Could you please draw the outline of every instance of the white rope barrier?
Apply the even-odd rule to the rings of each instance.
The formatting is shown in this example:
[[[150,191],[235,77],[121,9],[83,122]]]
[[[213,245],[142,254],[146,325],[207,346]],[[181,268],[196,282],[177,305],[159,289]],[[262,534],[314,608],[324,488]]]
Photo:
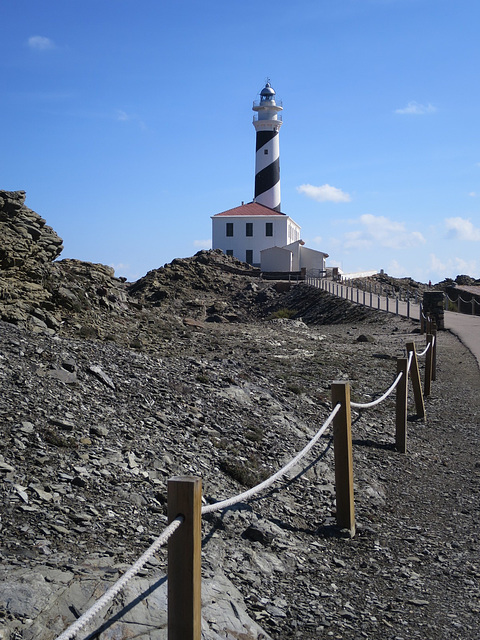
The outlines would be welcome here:
[[[407,373],[409,373],[411,366],[411,364],[413,360],[413,351],[410,351],[409,353],[407,367]]]
[[[59,636],[55,640],[71,640],[83,628],[106,606],[110,603],[125,586],[143,567],[146,563],[168,540],[183,522],[183,516],[178,516],[155,541],[150,547],[122,577],[95,603]],[[202,515],[229,507],[249,498],[270,486],[294,466],[310,451],[330,425],[340,409],[340,403],[333,410],[323,425],[306,446],[286,465],[268,479],[249,490],[232,498],[209,505],[204,506],[201,511]]]
[[[423,357],[428,351],[430,347],[430,343],[429,342],[423,352],[417,353],[417,357]]]
[[[380,397],[374,401],[367,403],[360,403],[350,402],[350,407],[358,409],[365,409],[373,407],[381,403],[391,394],[398,384],[404,372],[400,372],[393,383],[385,393]]]
[[[304,448],[286,465],[269,478],[263,482],[243,493],[228,499],[209,505],[204,506],[201,511],[202,515],[223,509],[245,500],[262,491],[270,486],[300,461],[312,448],[317,442],[329,426],[340,409],[341,405],[337,404],[323,425],[316,434]]]
[[[146,563],[156,552],[160,547],[164,545],[173,534],[177,530],[184,520],[183,516],[178,516],[162,533],[147,550],[117,582],[105,592],[105,594],[60,635],[56,640],[70,640],[93,618],[97,615],[97,613],[113,600],[114,598],[125,586],[143,567]]]

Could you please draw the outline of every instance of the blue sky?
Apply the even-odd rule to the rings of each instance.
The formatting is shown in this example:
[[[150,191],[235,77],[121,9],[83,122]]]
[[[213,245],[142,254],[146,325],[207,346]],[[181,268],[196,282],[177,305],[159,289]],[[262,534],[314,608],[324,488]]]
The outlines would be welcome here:
[[[112,265],[118,274],[134,280],[177,257],[185,257],[210,246],[212,215],[253,199],[255,142],[251,107],[268,76],[284,108],[280,144],[282,210],[300,224],[306,245],[329,253],[331,266],[339,265],[347,272],[383,268],[388,274],[435,282],[464,273],[480,278],[480,85],[478,81],[480,4],[477,0],[224,0],[5,0],[0,7],[1,138],[0,189],[27,191],[27,205],[42,215],[64,240],[64,256]]]

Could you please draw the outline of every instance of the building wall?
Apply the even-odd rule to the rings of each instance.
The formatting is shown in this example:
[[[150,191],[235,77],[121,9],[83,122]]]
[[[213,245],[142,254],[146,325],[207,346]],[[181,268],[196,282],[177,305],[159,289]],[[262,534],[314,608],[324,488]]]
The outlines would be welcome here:
[[[278,247],[274,247],[263,250],[261,254],[261,270],[267,272],[288,272],[292,271],[292,253],[290,250]]]
[[[300,227],[290,218],[284,215],[274,216],[220,216],[212,218],[212,249],[220,249],[225,252],[232,251],[234,256],[245,262],[247,258],[247,251],[253,251],[253,264],[260,265],[260,251],[274,246],[281,247],[289,244],[288,240],[290,236],[299,239],[300,235]],[[273,236],[266,236],[266,224],[273,224]],[[253,236],[247,236],[246,234],[247,223],[253,225]],[[233,236],[227,236],[227,223],[233,223]]]
[[[326,266],[326,261],[325,254],[321,252],[302,246],[300,248],[300,268],[306,268],[307,272],[310,270],[315,270],[324,271]]]

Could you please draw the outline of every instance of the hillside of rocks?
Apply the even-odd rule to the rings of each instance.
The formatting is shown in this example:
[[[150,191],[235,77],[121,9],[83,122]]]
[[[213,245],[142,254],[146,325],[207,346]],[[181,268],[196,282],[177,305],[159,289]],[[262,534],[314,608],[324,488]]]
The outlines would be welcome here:
[[[330,382],[349,379],[355,402],[370,402],[392,383],[407,340],[424,345],[415,323],[354,305],[307,286],[265,282],[246,265],[216,252],[203,252],[152,271],[134,284],[118,279],[109,267],[58,258],[61,241],[47,227],[49,253],[39,251],[32,234],[16,263],[14,247],[25,217],[24,196],[1,191],[0,233],[14,240],[3,252],[10,256],[0,272],[0,506],[0,639],[5,640],[53,640],[93,603],[145,550],[166,526],[167,480],[174,475],[200,475],[205,502],[214,502],[241,492],[274,473],[308,442],[330,413]],[[278,640],[286,638],[451,639],[476,640],[480,610],[479,422],[480,376],[474,358],[450,333],[439,334],[437,379],[426,402],[427,422],[417,420],[410,392],[407,455],[394,451],[395,405],[393,397],[374,410],[353,412],[355,502],[357,533],[352,539],[336,528],[332,433],[327,431],[307,458],[264,494],[202,520],[202,634],[206,640]],[[166,637],[166,553],[162,550],[79,638],[159,640]],[[30,227],[46,229],[30,212]]]

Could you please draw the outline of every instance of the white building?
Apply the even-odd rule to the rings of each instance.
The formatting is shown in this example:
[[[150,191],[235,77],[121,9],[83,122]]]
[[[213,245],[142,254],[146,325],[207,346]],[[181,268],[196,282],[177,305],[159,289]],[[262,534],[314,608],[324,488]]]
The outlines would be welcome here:
[[[212,249],[220,249],[225,253],[260,268],[265,272],[287,272],[305,270],[317,274],[325,271],[325,262],[328,254],[305,247],[304,241],[300,239],[300,226],[288,216],[255,202],[251,202],[212,216]]]
[[[300,227],[288,216],[255,202],[251,202],[212,216],[212,249],[220,248],[225,253],[255,266],[261,266],[261,250],[277,246],[283,247],[300,240]]]

